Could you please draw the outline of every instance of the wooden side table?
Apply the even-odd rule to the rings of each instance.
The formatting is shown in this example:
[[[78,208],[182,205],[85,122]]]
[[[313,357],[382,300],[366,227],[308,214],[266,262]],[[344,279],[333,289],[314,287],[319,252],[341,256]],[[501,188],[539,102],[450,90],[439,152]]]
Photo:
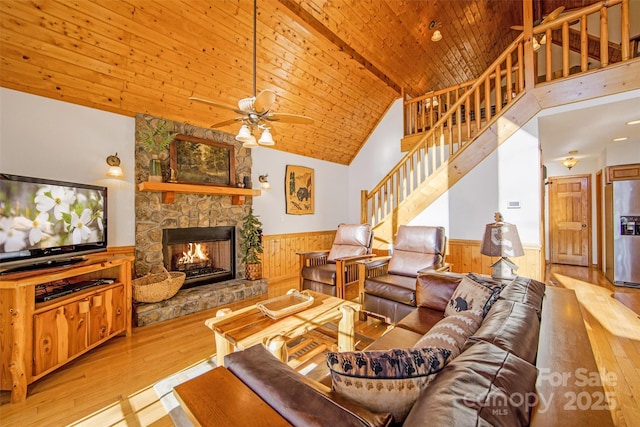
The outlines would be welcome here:
[[[183,383],[174,388],[174,394],[194,425],[203,427],[264,426],[278,427],[291,425],[281,416],[240,380],[224,367],[218,367],[206,373]]]

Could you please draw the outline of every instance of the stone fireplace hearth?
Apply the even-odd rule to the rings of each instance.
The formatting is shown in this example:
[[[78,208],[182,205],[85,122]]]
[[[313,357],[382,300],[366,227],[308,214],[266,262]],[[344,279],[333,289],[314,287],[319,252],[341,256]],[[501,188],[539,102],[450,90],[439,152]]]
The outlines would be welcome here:
[[[167,253],[163,246],[163,239],[169,230],[179,230],[189,233],[196,229],[196,234],[208,227],[223,229],[230,233],[228,244],[221,243],[218,238],[205,238],[207,249],[219,258],[216,265],[208,265],[203,261],[200,266],[204,272],[207,268],[211,274],[208,278],[190,277],[176,296],[169,300],[151,304],[136,304],[135,309],[139,326],[233,302],[267,293],[266,280],[248,281],[244,279],[244,268],[239,251],[240,246],[239,237],[243,219],[248,213],[252,203],[252,197],[247,196],[242,204],[234,205],[230,196],[204,194],[176,193],[172,203],[163,203],[162,193],[141,191],[136,187],[135,198],[135,248],[134,277],[161,272]],[[173,121],[172,132],[207,139],[234,147],[236,182],[243,182],[243,178],[251,176],[251,151],[245,148],[230,134],[211,129],[205,129]],[[136,118],[135,171],[137,184],[147,180],[151,156],[138,138],[138,131],[148,126],[155,129],[160,118],[146,115],[138,114]],[[163,175],[168,179],[170,154],[168,149],[159,156],[162,162]],[[173,270],[182,269],[168,262],[166,266]]]

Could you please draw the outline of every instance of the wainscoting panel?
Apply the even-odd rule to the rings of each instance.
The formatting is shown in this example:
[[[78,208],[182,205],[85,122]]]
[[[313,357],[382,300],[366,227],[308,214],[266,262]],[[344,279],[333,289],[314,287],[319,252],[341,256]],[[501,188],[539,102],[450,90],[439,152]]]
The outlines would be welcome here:
[[[300,269],[299,258],[295,253],[308,251],[329,250],[335,237],[335,230],[314,232],[272,235],[263,235],[263,277],[268,279],[270,284],[298,277]],[[480,252],[481,241],[450,239],[448,245],[447,262],[453,264],[452,271],[461,273],[474,272],[485,274],[491,274],[491,265],[499,258],[483,256]],[[541,248],[536,246],[523,244],[525,253],[524,257],[510,258],[519,267],[518,274],[538,280],[542,279],[542,267]],[[382,252],[377,255],[386,255]]]
[[[448,253],[446,257],[447,262],[453,264],[451,271],[461,273],[474,272],[484,274],[491,274],[492,270],[491,265],[499,258],[485,256],[480,253],[481,241],[469,240],[460,240],[452,239],[448,241]],[[525,255],[521,257],[510,258],[519,268],[516,274],[538,280],[543,280],[542,271],[541,247],[537,246],[523,244]]]
[[[299,257],[297,255],[298,252],[305,252],[325,250],[329,250],[334,240],[336,230],[314,232],[270,235],[263,235],[263,277],[269,279],[269,283],[273,283],[298,277],[300,269]]]

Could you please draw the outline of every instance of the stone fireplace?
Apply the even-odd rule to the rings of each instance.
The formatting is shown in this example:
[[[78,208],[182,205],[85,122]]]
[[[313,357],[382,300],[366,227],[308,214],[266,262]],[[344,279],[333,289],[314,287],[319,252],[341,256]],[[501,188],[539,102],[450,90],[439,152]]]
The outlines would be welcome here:
[[[185,273],[186,277],[183,289],[205,284],[219,282],[236,278],[236,268],[235,227],[229,226],[217,226],[213,227],[194,227],[163,230],[163,259],[165,267],[171,271],[180,271]]]
[[[244,217],[248,214],[253,199],[247,196],[242,204],[233,204],[230,196],[192,193],[176,193],[172,203],[164,203],[160,192],[145,192],[136,187],[135,196],[135,248],[134,277],[161,272],[163,264],[170,270],[183,271],[189,276],[182,288],[174,298],[157,303],[135,305],[135,317],[139,326],[254,297],[267,293],[266,280],[250,281],[244,279],[244,267],[240,253],[239,231]],[[236,182],[243,182],[243,177],[251,177],[251,150],[242,147],[233,135],[215,130],[201,128],[173,121],[173,132],[223,143],[234,147]],[[149,126],[155,129],[160,118],[148,115],[136,114],[135,172],[137,184],[147,180],[151,156],[138,139],[138,130]],[[160,155],[165,181],[169,176],[169,149]],[[178,261],[184,256],[192,262]],[[199,249],[194,246],[189,243],[200,243]],[[170,243],[165,247],[167,239]]]

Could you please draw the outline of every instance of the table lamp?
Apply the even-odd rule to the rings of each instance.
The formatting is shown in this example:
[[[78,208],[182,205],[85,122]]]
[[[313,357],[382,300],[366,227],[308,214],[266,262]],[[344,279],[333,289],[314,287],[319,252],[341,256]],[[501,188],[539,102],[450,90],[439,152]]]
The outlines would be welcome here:
[[[481,254],[501,258],[492,265],[493,270],[492,277],[496,279],[513,279],[518,268],[515,264],[508,259],[509,256],[514,257],[523,256],[524,253],[517,229],[515,225],[504,222],[501,214],[498,211],[495,215],[495,222],[486,225],[481,247]]]

